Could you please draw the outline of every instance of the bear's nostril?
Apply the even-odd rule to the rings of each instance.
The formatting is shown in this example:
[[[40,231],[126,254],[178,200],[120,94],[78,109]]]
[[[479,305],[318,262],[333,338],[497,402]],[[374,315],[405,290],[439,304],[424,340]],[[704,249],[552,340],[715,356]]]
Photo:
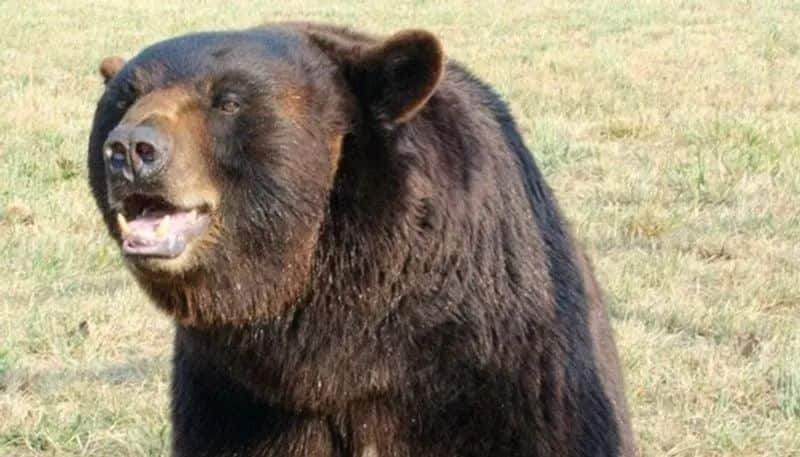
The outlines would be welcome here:
[[[156,153],[155,148],[152,144],[145,142],[138,142],[135,146],[135,150],[136,154],[140,157],[142,161],[147,162],[152,162],[155,158]]]
[[[127,159],[127,148],[120,142],[112,142],[108,147],[108,151],[109,162],[112,168],[118,169],[124,167]]]

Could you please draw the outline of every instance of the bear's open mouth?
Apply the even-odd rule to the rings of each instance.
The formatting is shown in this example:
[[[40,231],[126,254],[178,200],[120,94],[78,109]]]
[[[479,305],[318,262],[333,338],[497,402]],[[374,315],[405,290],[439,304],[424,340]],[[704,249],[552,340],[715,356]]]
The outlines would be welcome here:
[[[210,216],[206,207],[197,207],[189,209],[180,208],[171,204],[162,198],[139,195],[135,195],[125,199],[123,210],[117,213],[117,219],[122,239],[122,250],[125,255],[167,258],[175,258],[181,255],[192,240],[203,234],[207,229],[210,223]]]

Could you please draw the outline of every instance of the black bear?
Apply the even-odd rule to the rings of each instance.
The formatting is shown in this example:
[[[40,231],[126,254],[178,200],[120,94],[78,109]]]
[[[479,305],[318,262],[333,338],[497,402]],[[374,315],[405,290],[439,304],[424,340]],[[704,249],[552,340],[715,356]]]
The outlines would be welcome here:
[[[444,56],[440,42],[427,31],[409,30],[381,39],[326,24],[283,23],[240,31],[190,34],[155,44],[128,62],[113,56],[100,65],[107,86],[96,110],[88,154],[91,187],[98,207],[132,274],[157,306],[174,318],[176,326],[172,396],[173,453],[177,456],[305,456],[406,457],[629,456],[635,454],[617,355],[606,311],[592,273],[522,139],[508,108],[490,87]]]

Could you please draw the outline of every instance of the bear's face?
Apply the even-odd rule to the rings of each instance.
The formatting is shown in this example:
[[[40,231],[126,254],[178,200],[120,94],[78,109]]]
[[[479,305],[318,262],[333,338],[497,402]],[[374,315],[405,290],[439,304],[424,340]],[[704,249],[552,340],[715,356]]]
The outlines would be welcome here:
[[[266,250],[273,255],[280,255],[288,243],[308,243],[318,225],[325,194],[329,189],[336,158],[336,139],[341,137],[341,114],[328,109],[337,105],[336,94],[324,94],[326,87],[334,87],[332,72],[308,75],[300,67],[304,55],[296,50],[296,60],[286,58],[290,46],[300,48],[297,38],[266,33],[193,35],[163,42],[147,49],[127,64],[118,59],[107,59],[101,68],[108,79],[106,92],[99,103],[91,155],[103,163],[92,170],[102,175],[101,201],[112,235],[117,239],[127,262],[139,273],[169,281],[171,275],[181,274],[198,266],[220,249],[228,253],[244,249]]]
[[[212,279],[218,284],[238,285],[246,275],[256,275],[274,291],[282,291],[284,302],[305,288],[346,136],[365,127],[353,123],[364,122],[386,127],[408,121],[430,96],[442,74],[442,56],[437,40],[425,32],[404,32],[381,43],[358,36],[343,37],[311,25],[289,24],[256,30],[189,35],[157,43],[127,62],[117,57],[105,59],[100,67],[107,86],[96,111],[89,150],[90,182],[100,210],[130,269],[145,286],[176,285]]]

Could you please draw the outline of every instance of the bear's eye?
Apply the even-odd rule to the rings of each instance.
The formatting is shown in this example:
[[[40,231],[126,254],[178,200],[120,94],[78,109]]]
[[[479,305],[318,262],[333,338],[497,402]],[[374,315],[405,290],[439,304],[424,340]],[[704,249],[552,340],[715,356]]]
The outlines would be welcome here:
[[[226,114],[234,114],[239,111],[240,107],[241,107],[240,103],[236,100],[230,97],[226,97],[219,100],[217,104],[217,108],[221,111]]]

